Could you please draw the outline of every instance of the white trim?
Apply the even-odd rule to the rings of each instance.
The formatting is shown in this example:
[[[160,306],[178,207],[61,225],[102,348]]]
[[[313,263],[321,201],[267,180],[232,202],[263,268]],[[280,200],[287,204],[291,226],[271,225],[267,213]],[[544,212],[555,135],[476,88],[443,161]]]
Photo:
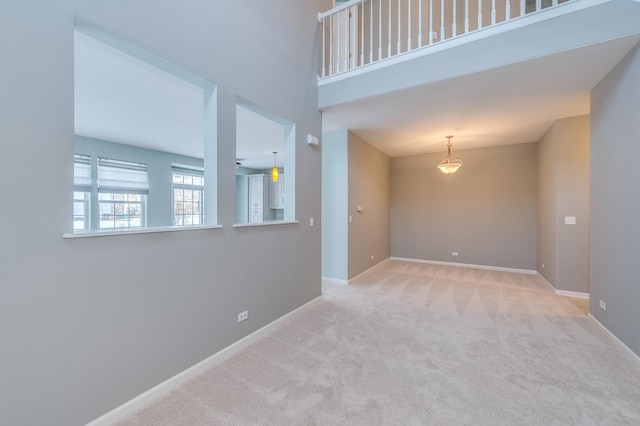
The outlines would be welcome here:
[[[242,223],[234,224],[233,227],[235,228],[256,227],[261,226],[284,225],[299,224],[299,221],[295,220],[297,221],[272,221],[268,222],[248,223]]]
[[[388,258],[383,260],[364,271],[349,279],[348,278],[348,283],[349,283],[365,274],[378,267],[384,264],[390,260],[392,258]]]
[[[348,280],[339,279],[327,277],[323,277],[320,279],[324,282],[330,283],[343,285],[347,285],[348,284]]]
[[[315,303],[322,299],[323,295],[318,297],[310,301],[288,313],[223,349],[206,359],[181,372],[128,401],[87,424],[87,426],[93,426],[110,425],[125,418],[150,403],[176,389],[194,377],[222,362],[276,329],[284,320]]]
[[[556,291],[555,287],[542,275],[537,271],[536,272],[537,276],[545,283],[548,285],[549,289],[555,293]]]
[[[549,10],[545,9],[486,27],[442,41],[374,62],[363,65],[353,69],[349,69],[326,77],[321,77],[318,81],[318,86],[322,86],[380,69],[428,55],[475,41],[548,20],[605,3],[611,2],[613,0],[581,0],[566,2],[556,6]],[[348,7],[359,2],[350,2],[340,7]],[[333,9],[323,14],[319,14],[319,21],[322,15],[332,14]]]
[[[556,289],[548,280],[547,282],[546,278],[536,270],[536,273],[541,280],[548,285],[551,290],[557,295],[562,296],[576,298],[590,300],[590,293],[578,292],[571,291]]]
[[[579,292],[569,291],[556,289],[555,292],[558,295],[575,298],[588,300],[590,299],[590,295],[589,293]]]
[[[203,226],[195,225],[193,226],[165,226],[145,228],[139,228],[123,230],[113,230],[109,229],[98,231],[84,231],[73,233],[63,233],[63,239],[87,238],[94,237],[102,237],[119,235],[142,234],[171,232],[190,231],[214,229],[222,229],[223,225],[209,225]]]
[[[501,267],[482,265],[449,262],[417,259],[396,257],[390,257],[391,260],[430,264],[447,266],[451,266],[468,268],[488,270],[507,272],[520,273],[524,274],[533,275],[537,274],[537,271],[533,270]]]
[[[640,355],[635,352],[629,347],[606,327],[594,316],[590,313],[588,313],[587,317],[590,318],[597,324],[610,336],[616,341],[640,364]]]

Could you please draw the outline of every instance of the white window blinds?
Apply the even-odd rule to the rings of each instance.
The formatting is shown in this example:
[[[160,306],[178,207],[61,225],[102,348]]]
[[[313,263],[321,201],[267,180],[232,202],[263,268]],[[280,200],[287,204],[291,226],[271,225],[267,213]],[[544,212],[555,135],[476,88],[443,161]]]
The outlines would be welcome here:
[[[121,161],[102,158],[98,158],[98,192],[107,193],[125,193],[148,194],[149,188],[147,174],[147,165],[145,164]]]
[[[204,171],[202,168],[185,166],[174,164],[172,164],[173,180],[174,186],[187,187],[194,187],[194,189],[201,189],[204,185]]]
[[[91,157],[82,155],[74,154],[74,192],[91,192],[91,162],[90,164]]]

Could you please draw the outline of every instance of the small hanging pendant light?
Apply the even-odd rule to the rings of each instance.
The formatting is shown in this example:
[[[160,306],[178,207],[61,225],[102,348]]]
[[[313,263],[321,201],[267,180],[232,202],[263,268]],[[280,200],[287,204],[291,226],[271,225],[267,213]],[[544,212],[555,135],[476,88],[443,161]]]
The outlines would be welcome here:
[[[276,165],[276,158],[277,152],[273,152],[274,156],[274,166],[272,170],[272,181],[277,182],[279,177],[279,174],[278,169]]]
[[[437,167],[444,173],[449,175],[455,173],[458,169],[458,168],[462,166],[463,162],[459,158],[451,159],[451,149],[452,143],[451,145],[450,139],[454,136],[447,136],[448,141],[447,145],[448,151],[447,156],[441,161]]]

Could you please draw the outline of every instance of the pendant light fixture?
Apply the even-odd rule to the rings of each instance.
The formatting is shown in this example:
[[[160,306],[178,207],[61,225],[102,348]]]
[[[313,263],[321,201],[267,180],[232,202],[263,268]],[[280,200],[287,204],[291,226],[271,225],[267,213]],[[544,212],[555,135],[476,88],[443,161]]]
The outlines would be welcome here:
[[[449,175],[455,173],[458,169],[463,163],[459,158],[451,159],[451,147],[452,145],[450,141],[453,136],[445,136],[448,140],[447,145],[448,152],[446,157],[439,163],[438,168],[444,173]]]
[[[272,181],[277,182],[279,177],[279,174],[278,169],[276,164],[276,160],[277,152],[273,151],[274,157],[274,166],[272,170]]]

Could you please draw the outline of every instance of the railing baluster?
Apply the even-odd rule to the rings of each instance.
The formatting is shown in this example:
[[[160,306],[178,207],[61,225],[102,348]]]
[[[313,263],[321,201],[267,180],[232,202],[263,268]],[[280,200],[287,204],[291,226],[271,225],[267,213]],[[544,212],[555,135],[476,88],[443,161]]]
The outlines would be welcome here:
[[[520,0],[520,16],[524,16],[526,12],[526,0]]]
[[[453,0],[452,13],[452,37],[453,37],[457,36],[457,15],[457,1]]]
[[[338,26],[337,35],[337,71],[339,72],[343,70],[341,68],[342,64],[342,42],[341,38],[342,29],[341,20],[342,12],[337,13],[337,28]]]
[[[391,57],[392,53],[392,20],[391,16],[392,8],[392,0],[388,0],[388,57]]]
[[[402,0],[398,0],[398,17],[397,22],[398,26],[397,41],[397,50],[396,54],[400,54],[401,52],[401,4]]]
[[[378,34],[379,32],[378,59],[381,60],[382,58],[382,0],[378,0],[379,4],[379,23]]]
[[[507,21],[511,19],[511,11],[510,0],[505,0],[506,3],[505,8],[505,21]]]
[[[326,18],[323,18],[322,21],[322,77],[324,78],[326,75],[326,49],[325,36],[326,38],[325,24]]]
[[[418,0],[418,9],[419,7],[418,14],[418,21],[418,48],[422,47],[422,18],[423,20],[422,11],[422,0]]]
[[[364,65],[364,41],[365,37],[364,32],[364,21],[365,23],[364,14],[364,3],[363,1],[360,5],[361,15],[361,20],[360,24],[361,30],[361,42],[360,61],[360,65]]]
[[[468,0],[465,0],[465,30],[465,34],[469,32],[469,7]]]
[[[441,12],[441,32],[440,41],[443,41],[445,37],[444,16],[444,0],[441,0],[441,8],[440,6]]]
[[[536,5],[535,11],[537,12],[541,10],[542,9],[542,5],[541,0],[536,0],[536,4],[535,7]]]
[[[433,27],[433,0],[429,0],[429,45],[433,44],[433,32],[434,34]]]
[[[483,24],[482,19],[483,21],[482,6],[482,0],[478,0],[478,27],[477,29],[479,30],[483,28]]]
[[[491,24],[494,25],[496,24],[496,0],[492,0],[492,4],[491,19]]]
[[[370,30],[370,56],[369,63],[373,63],[373,4],[372,0],[369,1],[370,13],[370,24],[369,22]]]
[[[334,74],[333,59],[333,47],[334,43],[333,32],[333,27],[334,15],[330,15],[332,16],[329,16],[329,33],[330,31],[329,39],[330,43],[329,44],[330,48],[329,65],[329,73],[330,75]]]
[[[343,49],[344,47],[344,70],[347,70],[351,68],[350,53],[350,40],[351,36],[350,31],[350,9],[346,9],[344,13],[346,21],[344,26],[345,32],[344,36],[345,36],[344,44]]]
[[[408,7],[407,20],[407,25],[408,23],[407,30],[407,36],[408,34],[407,43],[407,51],[411,51],[412,49],[411,25],[411,18],[412,20],[411,11],[411,4],[412,0],[407,0]]]
[[[344,34],[341,32],[344,26],[342,20],[343,22],[343,12],[338,12],[338,31],[337,36],[338,40],[337,47],[337,62],[338,72],[344,71],[344,54],[343,50],[344,50],[343,42]]]

